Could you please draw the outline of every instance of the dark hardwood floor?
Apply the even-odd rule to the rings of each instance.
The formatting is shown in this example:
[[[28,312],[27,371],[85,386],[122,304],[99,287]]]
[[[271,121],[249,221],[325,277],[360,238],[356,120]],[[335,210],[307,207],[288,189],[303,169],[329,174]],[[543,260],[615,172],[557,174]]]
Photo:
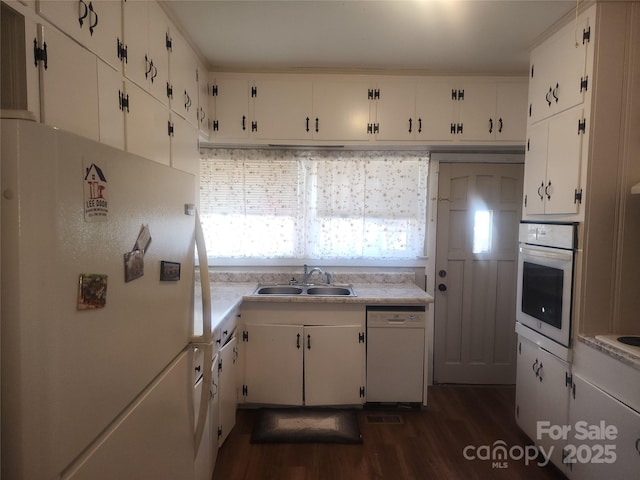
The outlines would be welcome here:
[[[495,442],[503,441],[507,449],[516,454],[530,442],[515,424],[514,415],[515,388],[511,387],[467,386],[435,386],[429,388],[428,406],[419,410],[396,408],[365,408],[358,412],[363,441],[361,445],[311,444],[250,444],[250,438],[256,410],[244,409],[238,410],[236,426],[219,452],[213,480],[344,480],[501,479],[560,479],[565,478],[554,466],[538,467],[538,461],[508,458],[497,465],[491,460],[466,459],[474,454],[492,453]],[[400,415],[402,424],[374,423],[366,416],[388,414]]]

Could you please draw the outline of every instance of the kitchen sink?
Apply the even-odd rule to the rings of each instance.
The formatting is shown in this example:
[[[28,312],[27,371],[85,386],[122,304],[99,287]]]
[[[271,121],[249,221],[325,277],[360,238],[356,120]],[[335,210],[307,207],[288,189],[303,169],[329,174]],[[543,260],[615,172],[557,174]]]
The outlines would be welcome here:
[[[275,285],[273,286],[259,286],[255,293],[259,295],[298,295],[303,293],[303,289],[299,287],[284,285]]]
[[[260,296],[265,295],[304,296],[357,296],[354,291],[352,285],[330,285],[326,284],[318,285],[314,284],[308,285],[264,285],[260,284],[252,294]]]
[[[352,289],[348,287],[328,286],[319,286],[317,287],[311,287],[307,288],[307,293],[308,295],[343,296],[348,296],[353,295]]]

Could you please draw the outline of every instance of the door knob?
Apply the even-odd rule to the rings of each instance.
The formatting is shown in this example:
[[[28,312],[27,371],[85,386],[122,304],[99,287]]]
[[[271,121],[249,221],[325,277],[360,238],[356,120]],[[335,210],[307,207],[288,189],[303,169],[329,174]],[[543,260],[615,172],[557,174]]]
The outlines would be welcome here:
[[[446,277],[447,273],[445,270],[441,269],[438,273],[439,277],[443,278]]]
[[[438,290],[442,292],[443,292],[447,290],[447,288],[445,284],[439,284],[438,286]]]

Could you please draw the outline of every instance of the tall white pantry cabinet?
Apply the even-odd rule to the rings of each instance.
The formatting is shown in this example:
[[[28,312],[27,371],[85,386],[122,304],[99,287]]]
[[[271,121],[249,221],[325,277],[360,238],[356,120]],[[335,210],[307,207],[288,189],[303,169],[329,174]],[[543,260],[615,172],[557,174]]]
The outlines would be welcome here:
[[[629,278],[637,278],[637,261],[631,257],[637,249],[637,241],[629,248],[628,239],[639,237],[637,201],[629,192],[638,172],[637,165],[638,86],[640,82],[640,2],[596,2],[579,11],[531,52],[528,116],[523,204],[523,220],[539,221],[578,222],[578,246],[574,276],[571,350],[534,344],[519,335],[516,395],[516,422],[537,445],[556,448],[552,461],[570,478],[635,478],[640,467],[640,413],[637,394],[625,397],[625,392],[640,383],[640,372],[588,345],[583,339],[599,334],[637,331],[637,309],[627,308],[637,296],[637,281],[629,283]],[[576,430],[577,421],[599,426],[601,420],[618,428],[616,441],[585,441]],[[557,426],[571,426],[570,434],[553,442],[547,434],[538,435],[537,422],[543,420]],[[615,445],[615,461],[602,463],[595,457],[606,442]]]

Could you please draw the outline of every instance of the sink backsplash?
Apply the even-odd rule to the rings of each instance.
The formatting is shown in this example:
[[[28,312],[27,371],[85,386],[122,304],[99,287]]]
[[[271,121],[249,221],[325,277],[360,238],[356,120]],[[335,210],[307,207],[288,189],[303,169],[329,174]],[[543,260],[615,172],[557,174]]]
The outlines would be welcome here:
[[[209,273],[211,282],[255,283],[270,284],[288,284],[292,277],[299,281],[302,279],[302,271],[280,272],[258,271],[222,271],[210,269]],[[380,283],[397,284],[416,283],[415,272],[411,271],[402,271],[398,272],[390,271],[378,273],[372,272],[346,272],[339,271],[335,272],[328,269],[332,277],[332,283],[337,284]],[[324,283],[326,280],[324,276],[315,273],[311,280],[312,283]],[[196,279],[199,280],[199,272],[196,270]]]

